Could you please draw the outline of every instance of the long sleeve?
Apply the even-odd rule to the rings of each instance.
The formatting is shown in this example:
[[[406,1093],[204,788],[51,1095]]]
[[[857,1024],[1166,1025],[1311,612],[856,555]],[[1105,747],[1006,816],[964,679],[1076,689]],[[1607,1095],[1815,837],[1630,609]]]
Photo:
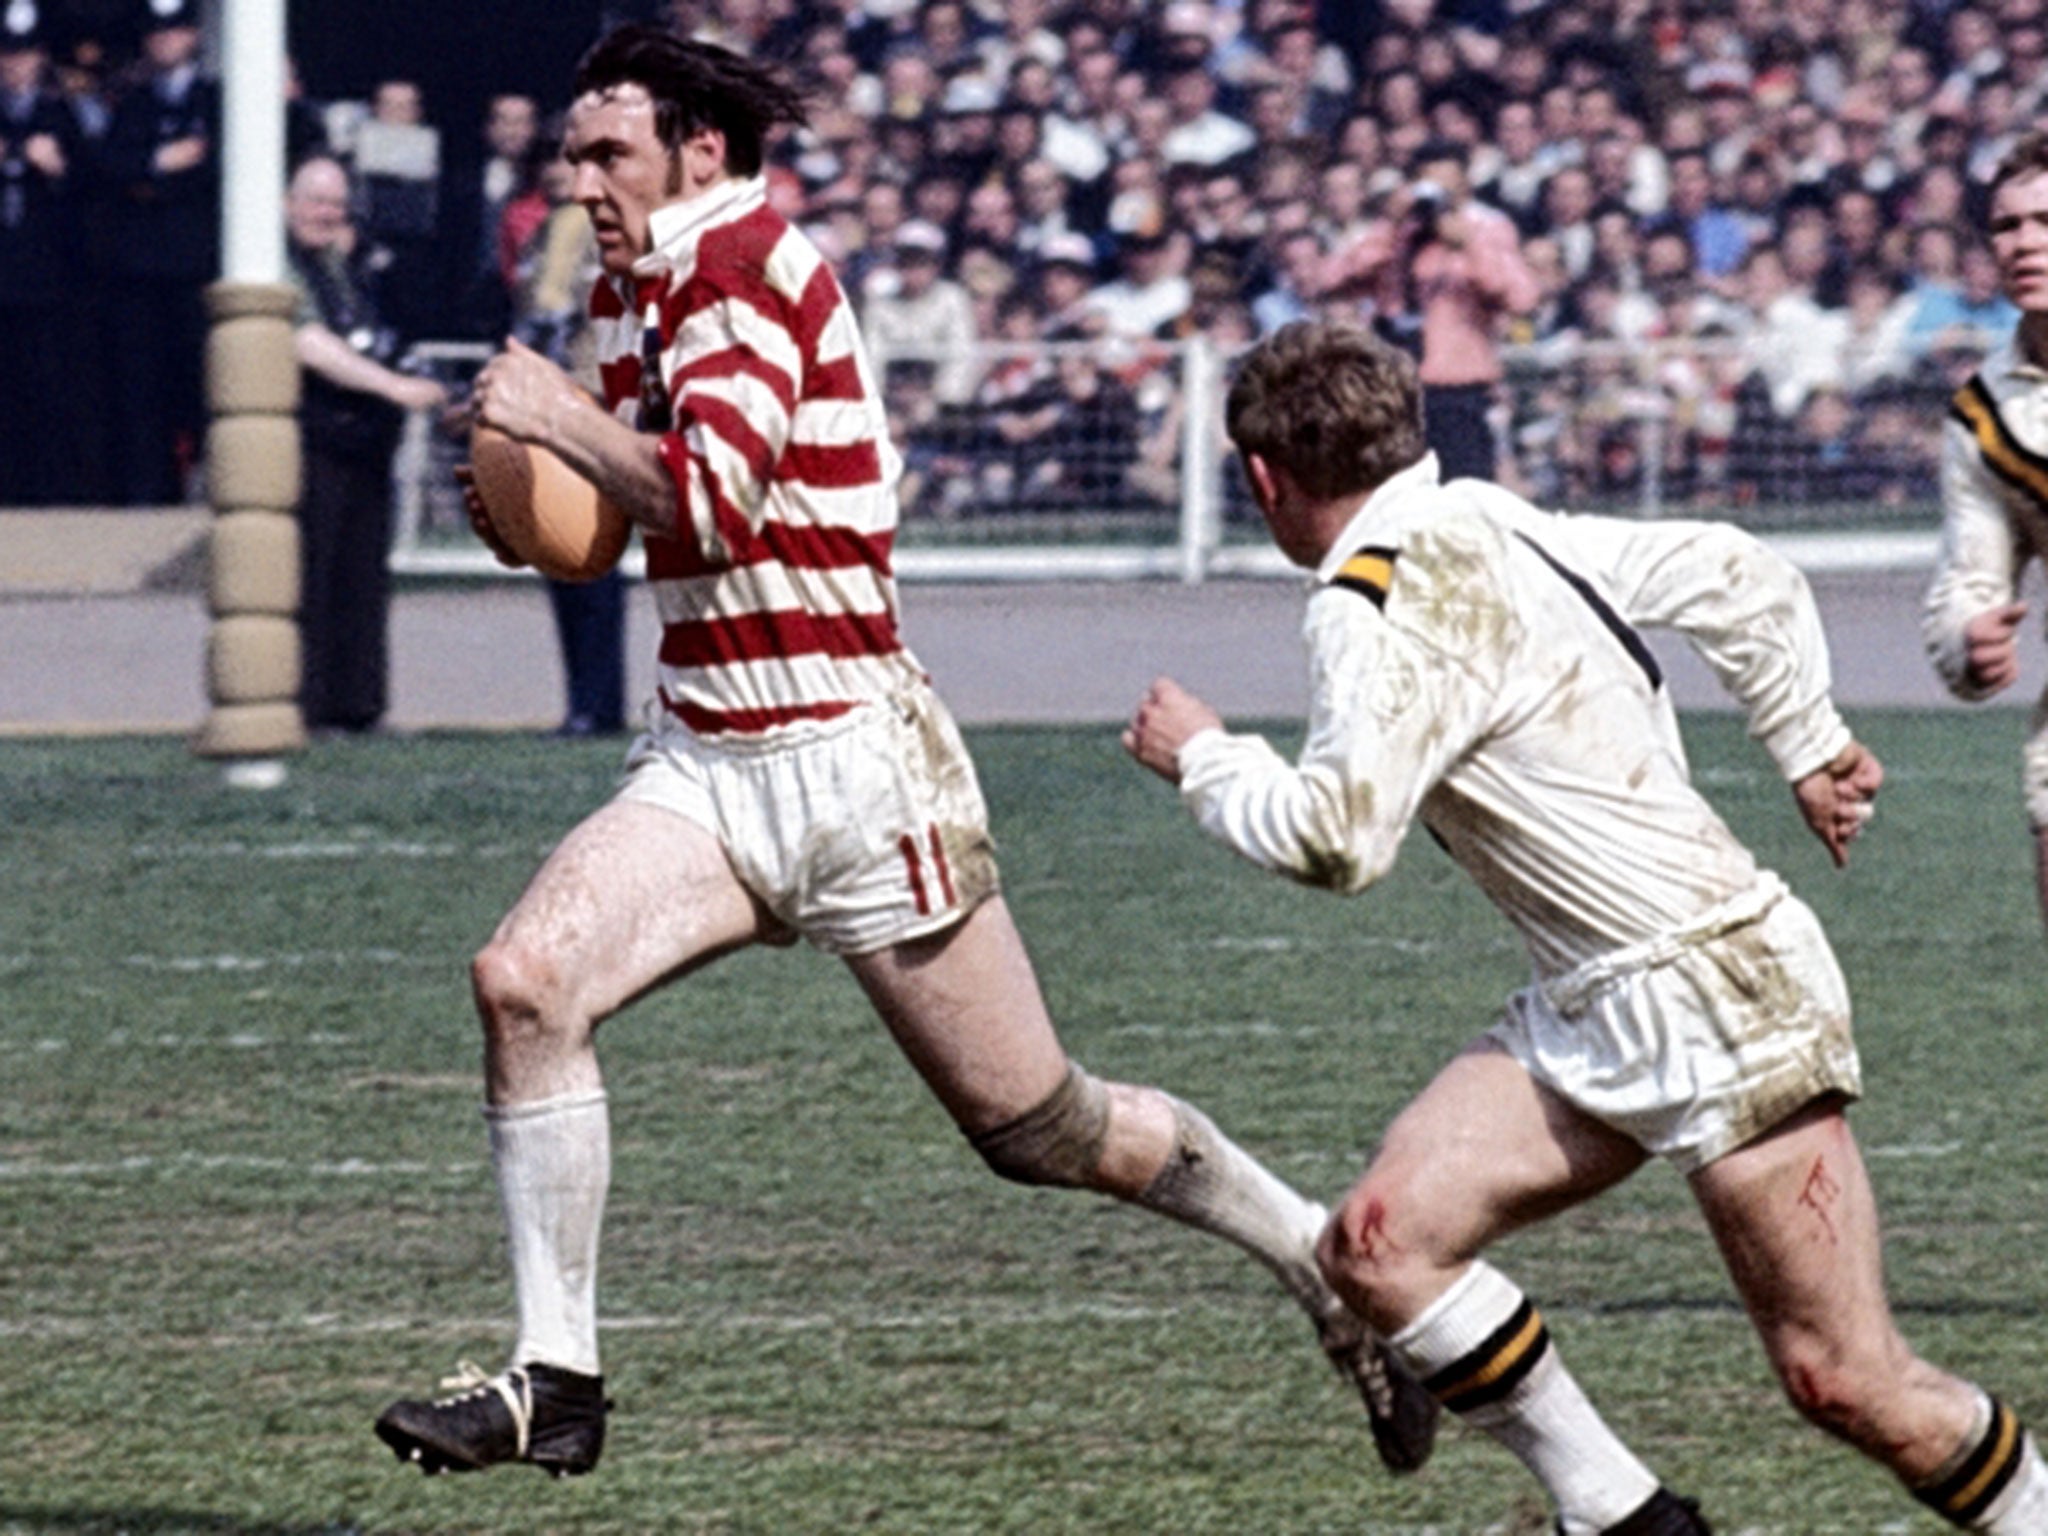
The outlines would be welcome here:
[[[1314,682],[1308,737],[1298,763],[1290,765],[1261,737],[1212,731],[1188,741],[1180,755],[1182,799],[1206,831],[1256,864],[1306,883],[1349,893],[1361,891],[1388,872],[1424,797],[1477,734],[1491,695],[1478,669],[1440,654],[1384,622],[1363,597],[1338,589],[1324,589],[1311,600],[1307,624]]]
[[[1923,603],[1921,627],[1928,658],[1946,686],[1960,698],[1976,700],[1989,691],[1973,683],[1967,672],[1964,632],[1966,624],[1980,613],[2014,600],[2024,553],[1997,484],[1968,428],[1952,418],[1944,426],[1940,483],[1944,518],[1936,571]]]
[[[1831,700],[1831,670],[1825,633],[1808,584],[1799,570],[1747,532],[1724,523],[1682,521],[1643,522],[1588,516],[1547,516],[1537,537],[1551,542],[1560,557],[1600,576],[1603,589],[1629,624],[1680,632],[1746,714],[1750,734],[1763,746],[1789,782],[1824,766],[1850,741],[1850,733]]]

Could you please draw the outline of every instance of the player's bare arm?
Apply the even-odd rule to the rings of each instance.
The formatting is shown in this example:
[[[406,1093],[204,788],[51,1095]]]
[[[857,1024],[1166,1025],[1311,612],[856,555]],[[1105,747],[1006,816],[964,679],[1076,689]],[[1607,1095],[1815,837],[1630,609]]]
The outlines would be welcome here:
[[[1846,866],[1850,845],[1861,832],[1874,812],[1875,797],[1885,777],[1881,761],[1861,743],[1853,740],[1825,766],[1797,780],[1793,787],[1794,797],[1807,824],[1827,848],[1836,868]]]
[[[1206,703],[1167,677],[1157,679],[1139,704],[1121,740],[1126,750],[1142,765],[1175,785],[1180,781],[1179,749],[1201,731],[1222,728],[1222,718]]]
[[[514,339],[477,376],[472,401],[477,421],[517,439],[547,446],[650,533],[672,535],[676,530],[675,486],[657,452],[656,437],[638,432],[610,414],[560,367]]]
[[[2016,681],[2019,673],[2017,632],[2028,611],[2026,602],[2011,602],[1986,611],[1969,620],[1964,629],[1967,673],[1972,684],[1986,693],[1998,692]]]

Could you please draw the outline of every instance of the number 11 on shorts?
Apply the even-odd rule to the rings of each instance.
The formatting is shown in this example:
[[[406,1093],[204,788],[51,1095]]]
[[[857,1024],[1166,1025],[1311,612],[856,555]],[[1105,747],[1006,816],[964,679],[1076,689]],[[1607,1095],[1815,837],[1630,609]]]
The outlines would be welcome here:
[[[944,907],[953,907],[956,899],[951,875],[939,829],[935,823],[928,823],[925,829],[926,847],[921,847],[916,836],[907,832],[900,837],[898,845],[905,862],[909,883],[919,916],[929,915],[933,909],[926,875],[927,849],[930,863]]]

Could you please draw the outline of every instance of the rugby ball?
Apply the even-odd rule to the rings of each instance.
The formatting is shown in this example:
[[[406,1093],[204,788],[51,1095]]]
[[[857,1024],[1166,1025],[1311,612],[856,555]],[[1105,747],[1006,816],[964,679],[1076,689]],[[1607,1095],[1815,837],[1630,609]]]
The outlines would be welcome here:
[[[550,450],[511,437],[480,423],[472,431],[470,450],[474,485],[494,531],[518,558],[543,574],[561,581],[590,581],[616,567],[629,541],[631,523],[625,512]]]

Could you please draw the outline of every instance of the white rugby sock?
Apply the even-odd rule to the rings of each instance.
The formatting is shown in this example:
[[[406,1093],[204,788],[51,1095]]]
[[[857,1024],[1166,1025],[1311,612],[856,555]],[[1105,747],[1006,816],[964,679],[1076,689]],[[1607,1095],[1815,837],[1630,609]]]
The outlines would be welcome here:
[[[510,1364],[544,1363],[591,1375],[600,1373],[596,1329],[596,1275],[599,1239],[610,1168],[609,1128],[605,1094],[601,1089],[527,1104],[485,1107],[506,1230],[520,1326]]]
[[[1387,1342],[1446,1408],[1509,1448],[1537,1477],[1555,1500],[1564,1536],[1589,1536],[1621,1521],[1653,1495],[1659,1480],[1614,1436],[1561,1362],[1539,1314],[1510,1280],[1483,1262],[1475,1261],[1440,1298]]]
[[[2037,1536],[2048,1529],[2048,1470],[2032,1437],[2009,1408],[1979,1388],[1980,1400],[1971,1432],[1953,1458],[1932,1478],[1912,1490],[1918,1499],[1959,1527],[2000,1536]]]
[[[1235,1243],[1267,1266],[1292,1296],[1320,1323],[1342,1307],[1320,1273],[1314,1251],[1328,1215],[1322,1207],[1304,1198],[1227,1137],[1200,1111],[1168,1095],[1176,1118],[1175,1145],[1166,1165],[1136,1200],[1138,1204]]]

